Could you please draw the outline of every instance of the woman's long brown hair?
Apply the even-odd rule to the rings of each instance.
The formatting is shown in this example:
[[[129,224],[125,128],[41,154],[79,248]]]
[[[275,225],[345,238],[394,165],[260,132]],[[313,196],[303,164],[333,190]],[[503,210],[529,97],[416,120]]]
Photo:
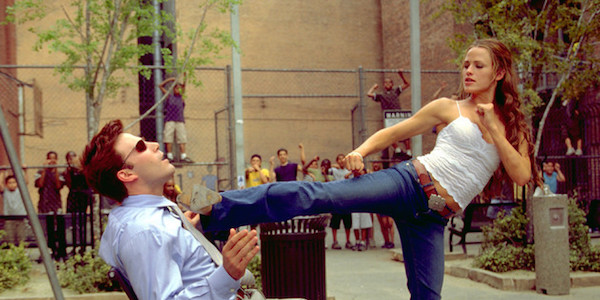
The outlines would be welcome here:
[[[525,116],[520,109],[521,101],[516,88],[518,80],[512,61],[512,55],[509,49],[504,44],[497,40],[493,39],[482,39],[474,42],[467,50],[475,47],[479,47],[485,49],[489,52],[492,59],[492,65],[495,73],[501,70],[505,71],[504,78],[497,82],[494,98],[495,105],[497,110],[500,114],[501,120],[505,126],[505,131],[506,137],[510,144],[519,152],[519,146],[523,141],[527,143],[532,175],[532,181],[535,185],[542,186],[543,183],[540,177],[534,157],[533,158],[534,148],[531,130],[525,120]],[[502,185],[512,181],[509,177],[502,164],[492,178],[484,191],[484,195],[488,197],[498,196]],[[459,99],[467,99],[471,94],[465,93],[462,83],[459,88]]]

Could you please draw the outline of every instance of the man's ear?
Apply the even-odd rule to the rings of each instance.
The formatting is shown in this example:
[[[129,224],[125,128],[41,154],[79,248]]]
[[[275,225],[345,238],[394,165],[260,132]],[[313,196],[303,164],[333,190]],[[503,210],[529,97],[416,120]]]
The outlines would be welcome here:
[[[117,178],[124,183],[132,182],[138,178],[137,174],[132,170],[130,169],[122,169],[117,172]]]

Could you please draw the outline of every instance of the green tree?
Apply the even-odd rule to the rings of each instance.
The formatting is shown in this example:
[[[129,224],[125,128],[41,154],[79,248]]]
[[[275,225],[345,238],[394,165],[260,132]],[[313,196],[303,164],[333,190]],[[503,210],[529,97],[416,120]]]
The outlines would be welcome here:
[[[600,0],[536,0],[529,1],[513,0],[447,0],[441,10],[451,12],[456,23],[471,25],[470,33],[457,33],[448,43],[458,53],[475,39],[493,37],[503,41],[512,49],[515,56],[517,70],[521,76],[523,87],[522,95],[530,114],[532,109],[546,104],[537,134],[534,155],[537,156],[545,121],[551,106],[559,93],[565,100],[576,101],[591,87],[598,86],[600,79],[597,75],[599,57],[596,45],[600,39]],[[543,104],[536,91],[542,82],[542,76],[549,73],[558,75],[558,82],[548,102]]]
[[[175,69],[178,74],[185,70],[192,70],[197,66],[211,62],[211,58],[225,46],[232,45],[232,40],[226,32],[216,29],[209,32],[205,17],[210,8],[226,13],[231,6],[239,4],[240,0],[208,0],[198,1],[201,13],[197,27],[194,32],[184,33],[180,30],[170,30],[165,24],[173,20],[172,16],[161,12],[156,14],[150,0],[117,0],[113,1],[91,0],[72,0],[69,7],[62,7],[64,17],[57,19],[53,26],[46,28],[41,28],[35,23],[48,15],[48,1],[38,0],[16,0],[14,5],[6,8],[9,21],[18,24],[32,24],[28,29],[39,37],[34,49],[42,52],[46,47],[49,51],[62,54],[64,59],[57,68],[61,82],[67,84],[71,90],[84,91],[87,105],[88,140],[97,132],[104,98],[113,95],[121,87],[130,83],[125,76],[118,76],[120,70],[138,72],[149,76],[150,70],[146,67],[136,65],[140,57],[154,51],[151,45],[137,45],[137,37],[151,36],[155,30],[174,41],[185,38],[191,39],[190,46],[185,52],[183,58],[173,63],[173,53],[167,48],[160,49],[166,65]],[[202,46],[194,51],[194,45],[198,40]],[[79,71],[83,65],[83,74]]]

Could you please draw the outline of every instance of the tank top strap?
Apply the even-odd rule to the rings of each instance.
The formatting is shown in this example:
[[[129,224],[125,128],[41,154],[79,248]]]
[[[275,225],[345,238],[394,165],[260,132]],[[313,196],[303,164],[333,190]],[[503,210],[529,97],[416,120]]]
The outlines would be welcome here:
[[[461,111],[460,110],[459,101],[456,101],[457,107],[459,114],[460,117],[462,117]]]

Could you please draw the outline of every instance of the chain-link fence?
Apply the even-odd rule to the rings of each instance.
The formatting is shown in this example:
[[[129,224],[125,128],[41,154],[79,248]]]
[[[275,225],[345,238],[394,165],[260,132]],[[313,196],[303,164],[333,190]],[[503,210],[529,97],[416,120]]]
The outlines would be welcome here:
[[[263,167],[268,167],[268,160],[279,147],[288,148],[291,160],[297,160],[299,152],[296,146],[301,142],[305,144],[308,158],[314,155],[331,158],[337,154],[346,152],[382,126],[380,105],[366,96],[366,92],[375,82],[381,86],[384,78],[389,77],[400,84],[396,70],[369,70],[359,68],[339,70],[244,69],[242,73],[245,147],[247,155],[257,153],[263,155]],[[81,91],[73,91],[60,82],[59,76],[51,66],[4,66],[1,70],[14,78],[0,79],[4,93],[0,95],[11,120],[11,128],[18,127],[18,107],[14,104],[19,98],[19,86],[24,86],[22,95],[24,134],[15,135],[15,144],[22,146],[21,160],[29,167],[30,179],[45,164],[47,151],[58,152],[58,169],[66,167],[65,155],[70,149],[80,153],[87,140],[85,94]],[[199,68],[193,75],[203,83],[199,87],[189,83],[186,87],[185,125],[188,137],[186,152],[195,164],[177,164],[176,181],[184,190],[191,187],[191,183],[202,182],[209,185],[218,181],[218,189],[223,190],[233,187],[232,148],[231,93],[228,68]],[[147,81],[140,87],[134,75],[120,72],[122,79],[130,84],[103,101],[100,126],[112,119],[121,119],[125,125],[136,123],[129,131],[141,135],[141,126],[137,119],[149,106],[140,102],[140,93],[154,94],[153,80]],[[423,85],[424,104],[443,83],[448,84],[439,96],[449,96],[458,83],[457,72],[440,70],[423,72],[422,81],[431,84]],[[35,107],[33,84],[34,80],[43,96],[43,107]],[[403,108],[410,108],[410,88],[399,97]],[[36,134],[36,124],[43,125],[43,135]],[[353,116],[354,107],[358,107],[361,115]],[[30,183],[30,191],[34,196],[37,191]],[[67,189],[62,189],[62,199],[66,197]],[[410,81],[410,73],[405,70],[405,75]],[[44,112],[37,117],[34,112]],[[16,141],[21,136],[22,143]]]
[[[375,82],[383,89],[384,78],[391,78],[397,86],[402,82],[396,70],[358,69],[331,70],[271,69],[242,69],[244,143],[246,158],[255,153],[263,156],[263,168],[268,168],[268,160],[280,148],[287,148],[291,161],[299,161],[298,143],[304,143],[307,159],[317,155],[333,160],[338,153],[346,153],[383,126],[380,105],[365,95]],[[29,168],[29,191],[36,206],[39,192],[32,183],[36,172],[43,167],[49,150],[58,152],[58,169],[66,168],[65,154],[71,150],[80,153],[87,140],[85,95],[80,91],[72,91],[61,82],[53,67],[29,66],[12,67],[1,66],[0,71],[11,76],[0,76],[0,98],[17,145],[21,145],[21,159]],[[188,136],[186,151],[194,164],[176,164],[175,182],[185,191],[189,191],[194,183],[202,183],[219,191],[236,187],[232,145],[233,137],[232,99],[229,68],[198,68],[194,75],[203,82],[199,87],[189,83],[186,88],[185,124]],[[131,84],[103,101],[100,126],[112,119],[121,119],[124,124],[136,124],[128,131],[140,135],[140,124],[136,123],[142,111],[139,99],[140,92],[153,93],[154,83],[140,88],[134,75],[123,73],[121,77]],[[436,97],[450,97],[458,87],[460,81],[457,70],[424,70],[421,75],[423,106]],[[575,176],[574,180],[585,179],[596,180],[600,172],[593,161],[590,166],[578,169],[593,172]],[[399,96],[402,109],[410,109],[412,86]],[[433,147],[435,133],[423,134],[424,153]],[[19,120],[18,100],[22,98],[24,133],[18,136]],[[35,116],[36,107],[34,99],[40,99],[39,94],[43,94],[43,114]],[[586,147],[598,148],[592,136],[586,133]],[[62,202],[62,211],[66,209],[67,188],[60,190]],[[598,121],[588,121],[587,132],[597,126]],[[589,197],[600,197],[595,189],[587,189]],[[410,82],[412,74],[404,70],[404,75]],[[33,81],[41,92],[34,94]],[[560,123],[560,120],[550,120],[547,124]],[[36,124],[43,124],[43,130],[36,129]]]

